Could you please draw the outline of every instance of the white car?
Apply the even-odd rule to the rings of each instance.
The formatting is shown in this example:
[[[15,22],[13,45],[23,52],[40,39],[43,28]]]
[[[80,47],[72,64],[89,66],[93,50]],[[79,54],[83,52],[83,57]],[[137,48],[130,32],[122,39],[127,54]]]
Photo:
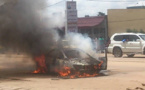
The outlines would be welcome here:
[[[140,54],[145,54],[145,34],[141,33],[115,33],[110,39],[110,43],[108,48],[108,52],[112,53],[115,57],[122,57],[123,54],[127,54],[128,57],[133,57],[134,55],[139,53]]]

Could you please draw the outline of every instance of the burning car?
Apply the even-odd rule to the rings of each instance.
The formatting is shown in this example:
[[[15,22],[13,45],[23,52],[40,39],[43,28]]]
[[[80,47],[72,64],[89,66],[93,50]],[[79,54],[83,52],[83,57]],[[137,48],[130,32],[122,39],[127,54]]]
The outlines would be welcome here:
[[[76,48],[72,48],[68,47],[70,48],[66,47],[68,48],[56,48],[49,51],[46,56],[46,66],[48,70],[50,73],[54,73],[54,72],[59,74],[62,77],[68,77],[72,78],[77,77],[96,76],[101,71],[99,70],[103,70],[107,69],[107,62],[106,58],[102,57],[97,58],[97,59],[82,50]]]

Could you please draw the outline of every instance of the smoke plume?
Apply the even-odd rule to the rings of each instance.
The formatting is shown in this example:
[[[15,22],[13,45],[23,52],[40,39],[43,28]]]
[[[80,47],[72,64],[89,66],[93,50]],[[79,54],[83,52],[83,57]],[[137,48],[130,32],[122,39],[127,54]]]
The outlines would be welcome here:
[[[54,44],[57,39],[58,36],[55,30],[53,28],[52,30],[51,24],[49,27],[49,20],[44,18],[42,14],[42,13],[44,9],[43,9],[46,5],[47,4],[45,0],[4,0],[6,1],[2,0],[3,4],[0,7],[0,45],[1,45],[7,48],[11,48],[18,49],[19,51],[34,55],[39,54],[46,53],[46,51],[50,49]],[[45,21],[46,20],[48,21]]]
[[[68,40],[70,45],[74,46],[74,47],[84,51],[85,52],[96,58],[98,58],[98,53],[96,53],[96,51],[94,47],[96,47],[96,43],[94,46],[92,39],[87,35],[83,35],[79,33],[73,33],[71,32],[67,34],[65,38]],[[82,55],[82,57],[87,57],[83,55]]]
[[[47,2],[44,0],[3,0],[0,2],[4,3],[0,6],[0,45],[1,45],[7,48],[11,48],[18,49],[19,51],[27,53],[27,54],[38,55],[47,53],[56,43],[59,37],[57,33],[53,28],[58,26],[62,26],[60,23],[62,22],[56,22],[59,20],[53,20],[56,21],[54,25],[54,23],[50,17],[47,17],[45,13],[45,7],[47,6]],[[66,37],[67,40],[71,42],[69,43],[73,45],[77,48],[81,49],[91,54],[96,53],[92,50],[93,46],[91,39],[87,36],[84,36],[80,34],[74,33],[69,33]],[[56,14],[52,16],[54,16],[59,17]]]

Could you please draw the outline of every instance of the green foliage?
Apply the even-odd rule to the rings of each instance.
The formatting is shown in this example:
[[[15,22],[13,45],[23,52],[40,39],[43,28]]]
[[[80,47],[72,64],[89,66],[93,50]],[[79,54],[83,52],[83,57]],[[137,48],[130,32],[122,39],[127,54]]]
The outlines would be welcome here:
[[[101,12],[98,12],[98,16],[105,16],[105,13]]]
[[[127,29],[126,32],[132,32],[132,30],[131,29]]]
[[[138,30],[134,29],[133,30],[134,33],[138,33]]]
[[[145,31],[141,29],[140,28],[140,33],[145,33]]]
[[[139,30],[139,31],[136,29],[127,29],[126,32],[131,33],[145,33],[145,31],[142,29]]]

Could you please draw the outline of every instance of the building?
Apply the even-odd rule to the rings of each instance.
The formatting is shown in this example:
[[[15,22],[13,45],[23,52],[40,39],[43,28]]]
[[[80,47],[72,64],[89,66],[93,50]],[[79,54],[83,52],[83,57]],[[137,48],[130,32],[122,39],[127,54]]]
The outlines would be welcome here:
[[[125,32],[128,30],[126,29],[139,30],[137,31],[141,30],[145,31],[145,9],[109,9],[108,12],[108,33],[109,37],[113,35],[114,33],[118,33]]]
[[[107,34],[107,28],[106,19],[107,21],[106,16],[84,16],[86,17],[82,17],[78,18],[78,32],[84,34],[88,34],[91,38],[95,38],[101,36],[105,37]]]
[[[127,9],[145,9],[145,6],[129,6],[131,7],[127,7]]]

